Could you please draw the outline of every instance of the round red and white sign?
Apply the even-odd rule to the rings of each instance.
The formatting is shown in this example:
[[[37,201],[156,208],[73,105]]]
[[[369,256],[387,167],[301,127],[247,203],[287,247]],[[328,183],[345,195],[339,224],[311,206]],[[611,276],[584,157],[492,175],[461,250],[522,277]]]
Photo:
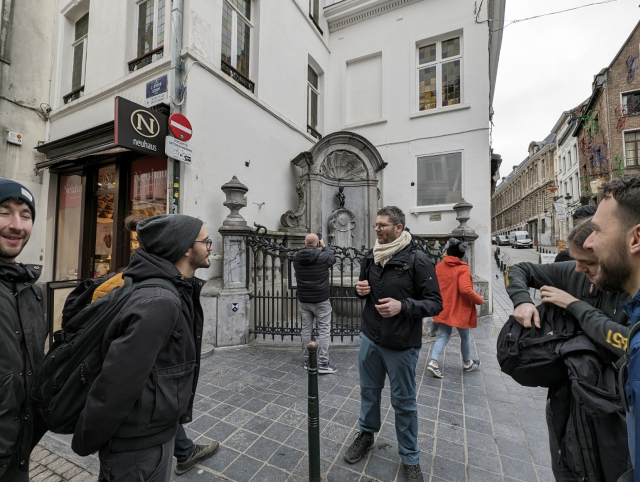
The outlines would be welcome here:
[[[178,114],[172,114],[169,118],[169,128],[172,134],[177,138],[183,141],[187,141],[191,139],[192,135],[192,127],[188,119],[184,115]]]

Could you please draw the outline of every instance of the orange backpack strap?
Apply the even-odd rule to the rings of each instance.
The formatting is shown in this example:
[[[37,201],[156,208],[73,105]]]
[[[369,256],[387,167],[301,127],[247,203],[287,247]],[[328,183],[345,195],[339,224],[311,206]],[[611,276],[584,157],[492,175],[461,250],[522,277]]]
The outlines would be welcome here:
[[[107,281],[106,281],[97,287],[94,292],[92,298],[92,303],[111,292],[114,288],[120,287],[124,285],[124,280],[123,273],[119,273],[109,278]]]

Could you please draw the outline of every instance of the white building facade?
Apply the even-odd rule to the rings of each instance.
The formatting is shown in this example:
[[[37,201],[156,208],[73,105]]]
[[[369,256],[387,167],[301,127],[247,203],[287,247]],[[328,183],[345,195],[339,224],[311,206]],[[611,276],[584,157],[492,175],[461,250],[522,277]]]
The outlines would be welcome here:
[[[46,220],[46,189],[42,191],[42,177],[36,174],[35,164],[45,157],[34,150],[45,137],[46,121],[50,109],[49,102],[55,8],[52,3],[33,0],[0,0],[0,178],[9,178],[24,184],[36,198],[37,229],[33,231],[30,241],[23,251],[23,258],[31,263],[43,263],[45,258],[46,238],[45,234]]]
[[[552,131],[556,134],[556,146],[555,169],[557,190],[555,194],[557,200],[563,199],[566,205],[566,221],[555,221],[559,240],[565,240],[573,226],[573,220],[571,215],[580,204],[580,180],[577,138],[572,136],[576,123],[580,119],[576,116],[580,109],[576,108],[572,111],[563,112]]]
[[[72,279],[105,274],[125,265],[137,242],[125,233],[122,221],[130,212],[148,216],[173,210],[203,218],[214,243],[214,253],[221,253],[221,238],[217,231],[228,213],[220,186],[235,176],[249,188],[244,218],[275,231],[281,229],[281,215],[297,206],[296,184],[301,171],[290,162],[329,134],[345,131],[364,137],[387,165],[377,173],[380,205],[397,205],[405,211],[412,233],[425,235],[449,233],[459,225],[453,206],[464,199],[473,205],[468,226],[476,232],[474,274],[487,281],[491,277],[490,212],[491,159],[489,129],[505,2],[491,1],[480,9],[470,0],[281,0],[184,0],[181,42],[173,36],[171,8],[181,2],[118,0],[58,0],[50,116],[41,151],[47,158],[38,164],[42,178],[49,232],[45,272],[48,280]],[[178,110],[189,119],[193,130],[191,164],[179,163],[177,172],[162,151],[155,156],[122,147],[114,136],[114,100],[117,96],[144,106],[148,99],[147,83],[162,84],[164,75],[168,84],[166,103],[154,107],[159,113]],[[200,277],[220,277],[220,261]]]

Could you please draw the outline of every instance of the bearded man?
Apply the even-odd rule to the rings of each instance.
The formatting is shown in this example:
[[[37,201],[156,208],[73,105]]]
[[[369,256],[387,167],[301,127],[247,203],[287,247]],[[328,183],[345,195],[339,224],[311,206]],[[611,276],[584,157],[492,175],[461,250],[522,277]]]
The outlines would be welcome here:
[[[632,298],[631,302],[621,304],[629,318],[631,330],[626,345],[626,352],[629,356],[628,371],[628,378],[625,386],[626,398],[628,404],[627,419],[628,436],[630,453],[633,466],[640,462],[640,420],[636,415],[636,407],[640,401],[640,339],[637,335],[640,329],[640,175],[625,175],[603,184],[602,190],[603,198],[592,220],[594,231],[584,243],[585,249],[592,249],[598,258],[600,266],[594,283],[601,289],[607,291],[626,291]],[[627,475],[620,479],[640,481],[640,471],[638,476]]]

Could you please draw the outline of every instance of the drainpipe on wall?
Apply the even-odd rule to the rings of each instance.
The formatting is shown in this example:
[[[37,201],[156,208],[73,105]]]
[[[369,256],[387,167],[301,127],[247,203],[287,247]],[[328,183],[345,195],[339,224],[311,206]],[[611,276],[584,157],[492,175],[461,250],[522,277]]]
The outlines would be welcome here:
[[[5,0],[4,2],[0,2],[0,63],[10,65],[11,44],[13,21],[13,14],[14,10],[13,5],[13,0]],[[9,68],[0,65],[0,93],[2,93],[3,75],[1,74]]]
[[[182,47],[183,27],[183,10],[184,0],[172,0],[171,15],[172,13],[171,26],[171,51],[170,74],[171,95],[170,96],[170,114],[181,113],[180,97],[182,69],[181,51]],[[180,163],[174,159],[169,157],[168,160],[168,176],[169,186],[168,190],[170,201],[168,204],[168,213],[178,214],[179,210],[180,178]]]

